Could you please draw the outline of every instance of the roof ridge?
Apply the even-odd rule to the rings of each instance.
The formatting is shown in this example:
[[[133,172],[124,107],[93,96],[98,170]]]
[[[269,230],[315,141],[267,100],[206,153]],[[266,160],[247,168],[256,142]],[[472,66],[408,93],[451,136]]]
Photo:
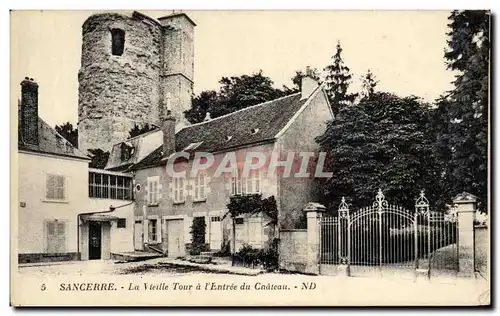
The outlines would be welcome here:
[[[50,125],[44,120],[39,116],[38,115],[38,119],[44,124],[50,128],[56,135],[57,136],[61,137],[65,142],[65,145],[69,145],[75,152],[76,150],[76,154],[80,154],[86,157],[88,156],[86,155],[76,147],[68,140],[63,136],[59,133],[57,132],[56,128],[55,128]]]
[[[176,134],[182,130],[190,127],[197,126],[212,122],[216,120],[230,116],[236,113],[238,113],[249,109],[253,109],[262,106],[267,105],[273,102],[287,98],[301,94],[300,90],[299,92],[288,95],[271,100],[261,103],[243,108],[233,112],[214,118],[208,121],[205,121],[188,125],[184,126],[177,131]]]

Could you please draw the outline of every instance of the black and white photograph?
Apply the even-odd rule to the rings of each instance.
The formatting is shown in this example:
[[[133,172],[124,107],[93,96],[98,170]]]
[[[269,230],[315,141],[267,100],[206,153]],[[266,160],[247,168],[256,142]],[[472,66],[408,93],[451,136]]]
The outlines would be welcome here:
[[[389,11],[305,11],[213,11],[167,9],[126,11],[114,10],[14,10],[10,11],[11,267],[11,306],[490,306],[490,269],[491,201],[490,180],[491,10]]]

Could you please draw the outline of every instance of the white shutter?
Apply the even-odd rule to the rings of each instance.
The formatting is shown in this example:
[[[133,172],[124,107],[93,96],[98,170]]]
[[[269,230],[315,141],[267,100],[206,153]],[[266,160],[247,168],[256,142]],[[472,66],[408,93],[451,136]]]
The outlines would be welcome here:
[[[169,179],[169,197],[173,200],[175,201],[174,196],[174,190],[173,179],[171,176]]]
[[[180,179],[179,177],[179,201],[181,202],[185,201],[185,197],[187,188],[186,187],[186,183],[185,179],[181,177]]]
[[[153,204],[157,204],[158,202],[157,196],[158,194],[158,182],[154,180],[153,179],[152,185],[153,189],[153,193],[152,198],[153,196],[152,202]]]
[[[162,235],[163,225],[163,221],[161,219],[157,219],[157,242],[160,243],[162,242]]]
[[[185,217],[183,223],[184,221],[184,237],[185,243],[191,243],[192,241],[191,227],[193,222],[193,217]]]

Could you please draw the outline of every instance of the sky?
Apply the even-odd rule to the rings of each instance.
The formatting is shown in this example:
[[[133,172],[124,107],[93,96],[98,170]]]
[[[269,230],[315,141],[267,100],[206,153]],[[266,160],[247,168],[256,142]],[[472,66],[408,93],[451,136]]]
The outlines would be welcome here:
[[[277,87],[284,85],[292,87],[291,78],[295,71],[309,66],[322,70],[331,60],[338,40],[343,48],[343,59],[353,75],[352,92],[359,91],[361,77],[370,68],[379,81],[378,90],[396,93],[401,96],[416,95],[430,102],[451,88],[454,74],[447,70],[443,56],[446,45],[448,11],[184,11],[196,22],[195,37],[195,66],[194,83],[195,93],[210,89],[218,89],[221,76],[237,76],[262,70],[264,74],[272,79]],[[94,11],[11,11],[11,105],[15,110],[20,92],[20,83],[25,76],[34,78],[39,83],[39,115],[52,126],[66,122],[77,124],[78,92],[78,72],[80,65],[81,25]],[[155,18],[169,14],[173,11],[140,11]]]

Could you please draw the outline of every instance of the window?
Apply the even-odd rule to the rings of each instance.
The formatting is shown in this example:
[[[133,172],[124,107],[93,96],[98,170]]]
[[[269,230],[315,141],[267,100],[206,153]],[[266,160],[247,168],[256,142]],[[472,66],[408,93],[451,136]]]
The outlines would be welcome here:
[[[195,177],[193,181],[194,183],[194,194],[193,199],[196,201],[202,201],[206,199],[206,175],[200,172],[199,172],[196,178]]]
[[[158,233],[158,229],[157,224],[158,220],[156,219],[151,219],[149,220],[148,231],[148,238],[150,243],[156,243],[158,239],[157,237]]]
[[[66,252],[66,223],[62,221],[55,220],[46,222],[46,253],[62,253]]]
[[[117,56],[121,56],[123,54],[124,48],[125,38],[125,34],[124,30],[120,29],[113,29],[112,28],[111,33],[112,54]]]
[[[242,190],[242,180],[238,173],[237,177],[233,175],[231,178],[231,195],[240,195],[243,193]]]
[[[119,220],[118,218],[117,224],[117,228],[126,228],[126,219],[122,218],[120,218]]]
[[[130,177],[115,175],[93,172],[89,172],[89,197],[94,198],[101,198],[123,200],[132,200],[132,178]]]
[[[122,162],[123,162],[127,161],[131,159],[135,151],[135,150],[134,146],[130,143],[126,142],[128,143],[122,143],[120,152],[121,150],[120,158]]]
[[[249,194],[254,193],[259,193],[261,192],[260,177],[260,171],[258,170],[251,170],[248,177],[246,179],[245,184],[246,182],[245,193]]]
[[[65,176],[48,174],[46,178],[46,198],[52,200],[65,200],[66,198],[65,185],[66,180]]]
[[[156,205],[158,204],[159,194],[159,177],[148,177],[147,181],[148,185],[148,204],[151,205]]]
[[[238,225],[243,225],[244,223],[244,218],[235,218],[235,224]]]
[[[252,194],[261,192],[261,176],[259,170],[251,170],[247,178],[243,178],[239,175],[236,177],[232,176],[230,184],[231,188],[231,195]]]
[[[173,179],[172,177],[173,193],[173,199],[175,203],[180,203],[185,201],[184,181],[184,178],[180,177],[174,177]]]
[[[210,218],[211,222],[219,222],[221,221],[221,217],[219,216],[213,216]]]

